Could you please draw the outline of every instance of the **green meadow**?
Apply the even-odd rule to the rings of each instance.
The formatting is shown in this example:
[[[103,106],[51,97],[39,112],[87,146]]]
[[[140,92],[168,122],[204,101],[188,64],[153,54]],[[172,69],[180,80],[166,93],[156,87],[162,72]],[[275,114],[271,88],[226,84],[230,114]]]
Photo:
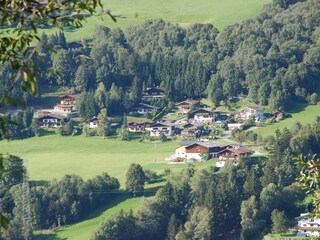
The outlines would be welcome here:
[[[214,0],[135,0],[102,0],[105,11],[108,8],[117,19],[117,23],[113,22],[109,16],[90,16],[83,24],[83,28],[77,29],[66,29],[65,33],[69,40],[79,40],[92,37],[95,25],[104,25],[113,28],[118,27],[123,29],[140,24],[146,20],[153,19],[157,19],[161,18],[167,21],[178,24],[184,27],[194,23],[210,23],[222,30],[225,26],[240,22],[247,19],[257,16],[261,11],[264,5],[273,1],[270,0]],[[42,30],[47,33],[51,33],[56,30]]]
[[[23,140],[5,141],[0,141],[0,152],[6,152],[17,155],[25,160],[29,172],[30,180],[37,184],[42,184],[55,178],[59,179],[66,174],[77,174],[86,179],[91,178],[103,172],[106,172],[120,180],[121,186],[124,189],[125,177],[126,171],[131,163],[139,163],[146,169],[150,169],[159,173],[163,173],[164,169],[170,169],[174,172],[180,171],[188,165],[183,164],[175,165],[170,165],[165,162],[164,158],[174,153],[176,147],[179,142],[153,143],[143,143],[135,141],[127,142],[114,139],[103,139],[100,137],[90,137],[86,138],[82,136],[70,137],[63,137],[56,134],[46,136],[38,137]],[[63,228],[56,232],[38,232],[36,239],[47,240],[60,240],[64,239],[81,240],[87,240],[102,221],[112,214],[119,212],[121,209],[127,211],[131,209],[134,211],[138,210],[143,200],[153,196],[160,185],[164,184],[164,182],[158,183],[146,186],[146,193],[144,197],[131,198],[126,192],[122,194],[107,205],[93,212],[80,222]],[[214,165],[214,161],[207,162],[194,164],[199,169]]]
[[[76,174],[87,180],[105,171],[112,176],[118,178],[123,188],[124,184],[126,171],[131,163],[139,163],[146,169],[150,169],[158,173],[162,173],[165,169],[169,168],[173,171],[178,171],[184,168],[185,164],[174,165],[170,165],[165,162],[165,157],[174,154],[178,142],[168,142],[162,143],[158,142],[150,143],[143,143],[136,141],[127,142],[114,139],[104,139],[101,137],[91,137],[85,138],[84,136],[64,137],[55,134],[47,136],[30,138],[25,140],[3,141],[0,142],[0,152],[14,154],[25,160],[29,175],[31,181],[50,181],[55,178],[60,179],[66,174]],[[196,164],[200,167],[205,167],[213,164],[213,162]]]
[[[286,128],[290,129],[293,125],[294,123],[299,122],[304,125],[309,124],[314,122],[316,117],[320,115],[320,105],[308,105],[310,106],[303,105],[299,105],[297,104],[292,110],[287,112],[291,115],[283,120],[273,123],[269,124],[265,124],[261,127],[255,128],[254,131],[255,132],[265,137],[265,136],[274,135],[277,129],[282,130]]]

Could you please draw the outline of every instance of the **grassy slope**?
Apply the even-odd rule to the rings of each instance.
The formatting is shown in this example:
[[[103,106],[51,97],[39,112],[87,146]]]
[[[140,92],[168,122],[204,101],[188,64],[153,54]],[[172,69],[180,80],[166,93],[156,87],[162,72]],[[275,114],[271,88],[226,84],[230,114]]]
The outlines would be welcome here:
[[[315,117],[320,115],[320,105],[312,106],[297,105],[293,110],[289,111],[289,112],[292,116],[281,121],[271,124],[266,125],[262,127],[257,128],[253,131],[264,136],[274,135],[274,134],[277,129],[281,130],[285,128],[286,127],[290,129],[290,128],[294,123],[298,121],[304,125],[305,124],[312,123],[315,121]]]
[[[110,9],[115,16],[120,16],[115,24],[108,16],[104,16],[103,18],[95,16],[89,17],[84,24],[84,29],[66,31],[66,34],[69,40],[79,40],[83,38],[89,38],[92,36],[95,25],[103,25],[111,27],[119,27],[124,29],[132,25],[137,25],[149,19],[161,18],[167,21],[180,24],[182,26],[187,26],[193,23],[211,23],[218,28],[221,29],[228,25],[233,24],[258,15],[265,4],[272,2],[271,0],[217,0],[138,0],[133,1],[131,0],[102,0],[105,9]],[[53,30],[45,30],[45,32],[52,33]],[[136,12],[139,17],[134,17]]]

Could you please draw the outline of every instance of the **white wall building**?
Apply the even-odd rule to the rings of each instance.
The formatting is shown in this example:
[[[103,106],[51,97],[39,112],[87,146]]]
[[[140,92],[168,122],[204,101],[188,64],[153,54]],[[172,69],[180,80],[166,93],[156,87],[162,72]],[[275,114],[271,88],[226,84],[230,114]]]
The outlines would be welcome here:
[[[310,236],[319,237],[320,235],[320,218],[318,217],[309,218],[309,213],[302,213],[304,214],[300,214],[300,216],[296,218],[298,221],[296,228],[298,231],[297,236]]]

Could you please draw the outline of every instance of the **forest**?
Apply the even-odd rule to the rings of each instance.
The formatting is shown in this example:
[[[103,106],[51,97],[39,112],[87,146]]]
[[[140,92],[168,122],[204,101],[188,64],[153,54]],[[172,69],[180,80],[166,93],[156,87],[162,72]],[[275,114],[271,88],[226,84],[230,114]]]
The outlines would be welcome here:
[[[98,26],[95,30],[94,38],[83,40],[81,49],[70,49],[62,32],[52,35],[42,35],[41,42],[46,47],[42,48],[37,58],[39,69],[38,80],[40,95],[45,92],[96,93],[92,115],[97,115],[103,107],[108,109],[108,115],[120,115],[128,111],[132,106],[140,101],[142,91],[148,87],[157,86],[164,87],[167,98],[163,104],[188,98],[196,98],[208,96],[216,106],[235,97],[247,97],[250,101],[276,110],[280,109],[287,110],[293,102],[309,102],[318,98],[319,59],[320,9],[319,2],[310,0],[291,4],[268,4],[257,18],[227,27],[221,33],[211,24],[196,24],[186,28],[160,20],[149,20],[139,26],[132,27],[125,31]],[[10,71],[10,67],[5,65],[1,67],[0,89],[5,89]],[[13,91],[15,96],[22,96],[21,92],[18,88]],[[34,97],[24,96],[30,102],[38,102]]]

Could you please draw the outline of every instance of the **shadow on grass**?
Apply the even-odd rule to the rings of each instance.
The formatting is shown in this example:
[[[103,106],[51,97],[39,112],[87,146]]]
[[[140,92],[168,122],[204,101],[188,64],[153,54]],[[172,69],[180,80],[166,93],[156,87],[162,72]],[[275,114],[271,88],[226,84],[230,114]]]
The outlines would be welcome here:
[[[297,104],[294,104],[290,110],[288,112],[291,114],[293,114],[301,112],[305,110],[305,108],[309,105],[304,104],[300,104],[296,103]]]
[[[50,233],[51,234],[47,234],[43,233],[45,234],[39,234],[35,235],[35,240],[67,240],[67,238],[60,238],[56,236],[58,235],[54,234]]]
[[[48,184],[49,182],[50,181],[42,180],[33,180],[29,182],[32,184],[30,185],[35,186],[44,186]]]

